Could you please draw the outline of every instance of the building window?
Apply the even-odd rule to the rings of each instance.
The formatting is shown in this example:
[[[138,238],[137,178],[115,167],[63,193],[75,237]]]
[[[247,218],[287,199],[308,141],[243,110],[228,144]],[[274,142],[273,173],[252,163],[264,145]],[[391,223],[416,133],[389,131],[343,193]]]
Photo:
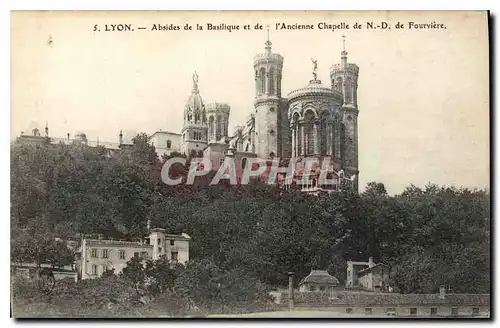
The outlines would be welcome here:
[[[97,265],[92,265],[92,275],[97,275]]]
[[[91,249],[91,257],[93,258],[97,258],[97,249]]]
[[[480,308],[476,307],[472,309],[472,315],[476,316],[479,315],[479,309]]]
[[[454,307],[456,308],[452,308],[451,311],[451,315],[458,315],[458,308]]]
[[[161,240],[159,237],[157,240],[157,244],[160,245],[161,244]]]
[[[270,110],[271,113],[274,113],[275,109],[274,107],[271,107]]]
[[[306,155],[310,155],[314,154],[314,120],[315,116],[314,116],[313,112],[309,111],[305,114],[304,126],[303,124],[304,134],[305,140],[303,140],[305,147]]]
[[[275,72],[274,68],[271,68],[269,74],[269,87],[268,85],[269,94],[273,95],[275,92]]]
[[[171,252],[171,260],[173,261],[177,261],[178,259],[178,252]]]
[[[437,315],[437,308],[433,307],[432,309],[431,307],[431,315]]]
[[[102,272],[104,273],[108,271],[108,269],[106,265],[102,265]]]
[[[175,241],[174,240],[170,240],[170,245],[172,245],[172,247],[175,243]]]
[[[371,315],[372,313],[372,308],[365,308],[365,314],[367,315]]]
[[[125,258],[125,252],[124,250],[120,250],[119,253],[119,258],[120,260],[124,260]]]
[[[348,314],[352,314],[353,313],[353,309],[351,308],[346,308],[346,313]]]
[[[103,249],[102,252],[102,258],[108,258],[108,249]]]
[[[167,145],[167,149],[170,149],[171,147],[171,142],[172,144],[171,140],[167,140],[166,145]]]
[[[410,315],[416,315],[417,313],[417,308],[410,308]]]
[[[265,68],[260,68],[259,73],[260,86],[260,90],[262,94],[265,93],[266,86],[265,75],[266,75]]]
[[[160,247],[158,247],[158,252],[161,253],[162,253],[162,248]]]
[[[134,258],[138,259],[139,257],[139,252],[134,252]]]
[[[394,308],[387,308],[386,313],[388,315],[392,316],[396,315],[396,309]]]
[[[219,161],[219,166],[222,166],[224,163],[224,158],[220,158]]]

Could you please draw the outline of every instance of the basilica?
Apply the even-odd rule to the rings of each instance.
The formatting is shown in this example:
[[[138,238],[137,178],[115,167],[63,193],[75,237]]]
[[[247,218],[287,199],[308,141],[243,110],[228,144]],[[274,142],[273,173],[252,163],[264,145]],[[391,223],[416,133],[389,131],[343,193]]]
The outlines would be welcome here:
[[[237,128],[233,135],[228,134],[230,104],[216,102],[204,104],[198,85],[198,77],[195,72],[193,79],[193,88],[184,109],[184,123],[180,134],[162,131],[151,134],[150,141],[155,147],[160,157],[175,151],[190,155],[203,153],[203,157],[210,159],[213,169],[218,169],[226,157],[230,156],[234,158],[237,170],[242,170],[248,157],[266,158],[296,159],[299,176],[301,160],[308,157],[315,157],[322,161],[327,158],[331,164],[331,171],[339,180],[338,186],[319,186],[313,174],[309,189],[319,190],[323,189],[336,190],[341,184],[341,180],[349,180],[352,187],[357,190],[358,161],[358,116],[357,95],[359,67],[348,62],[344,36],[340,62],[331,66],[330,73],[331,86],[324,85],[317,77],[317,63],[313,61],[314,67],[312,79],[302,88],[290,91],[284,98],[281,87],[284,58],[279,54],[272,51],[272,43],[267,39],[264,52],[256,55],[253,61],[255,88],[254,110],[250,113],[244,125]],[[337,173],[342,171],[342,177]]]
[[[330,86],[324,84],[317,77],[317,62],[313,61],[313,70],[312,79],[301,88],[289,92],[283,97],[281,86],[284,58],[279,54],[272,51],[272,45],[268,36],[263,53],[256,54],[253,61],[254,85],[254,108],[243,125],[238,126],[234,133],[229,134],[228,127],[230,112],[230,104],[219,102],[204,103],[198,84],[198,75],[194,73],[191,93],[184,107],[183,126],[180,132],[157,131],[149,135],[149,143],[154,146],[160,159],[164,156],[177,152],[194,157],[203,157],[210,160],[212,169],[217,170],[223,165],[226,158],[231,157],[235,163],[236,175],[240,177],[248,158],[270,159],[277,158],[295,163],[293,180],[308,181],[306,185],[300,184],[305,191],[335,191],[348,186],[358,191],[358,116],[357,95],[359,67],[355,64],[348,63],[344,37],[340,59],[340,63],[333,64],[330,69]],[[120,130],[119,142],[89,142],[84,133],[77,133],[74,139],[70,139],[70,134],[65,138],[49,138],[47,125],[45,131],[46,136],[42,137],[38,129],[33,129],[33,135],[21,135],[20,142],[40,143],[50,139],[50,143],[63,143],[68,144],[83,143],[89,146],[103,146],[111,152],[119,152],[132,146]],[[318,164],[310,171],[305,164],[309,158],[318,159]],[[328,181],[336,181],[322,186],[320,175],[326,171]]]

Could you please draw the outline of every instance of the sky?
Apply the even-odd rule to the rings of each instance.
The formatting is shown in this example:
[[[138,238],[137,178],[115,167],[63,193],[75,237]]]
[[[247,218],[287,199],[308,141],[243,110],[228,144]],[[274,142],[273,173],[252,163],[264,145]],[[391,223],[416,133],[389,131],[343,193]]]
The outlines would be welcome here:
[[[487,15],[480,12],[380,12],[209,12],[13,12],[11,19],[11,140],[35,127],[43,129],[47,121],[52,137],[65,137],[67,133],[85,132],[89,140],[117,142],[120,129],[130,136],[139,132],[152,133],[159,130],[181,132],[184,106],[191,93],[193,71],[198,73],[200,93],[206,103],[214,100],[231,105],[230,129],[243,124],[253,109],[254,91],[253,56],[264,51],[266,30],[206,31],[206,23],[236,25],[269,25],[273,51],[284,56],[282,93],[285,98],[289,91],[306,86],[312,77],[311,57],[318,60],[318,78],[329,87],[329,67],[340,61],[343,32],[346,36],[348,61],[360,67],[358,84],[359,182],[361,189],[370,181],[383,182],[390,194],[399,193],[410,184],[422,187],[430,182],[441,185],[474,188],[489,188],[489,61]],[[314,24],[315,30],[276,30],[276,22]],[[121,23],[148,29],[122,32],[104,32],[104,25]],[[447,29],[407,29],[410,21],[418,23],[443,23]],[[335,25],[344,22],[351,26],[348,30],[318,30],[317,25],[322,22]],[[367,30],[366,22],[388,22],[391,30]],[[179,31],[151,31],[153,24],[181,26]],[[205,31],[183,31],[185,23],[205,26]],[[352,28],[356,21],[364,27],[358,31]],[[397,22],[405,24],[405,29],[394,29]],[[93,31],[96,23],[101,32]]]

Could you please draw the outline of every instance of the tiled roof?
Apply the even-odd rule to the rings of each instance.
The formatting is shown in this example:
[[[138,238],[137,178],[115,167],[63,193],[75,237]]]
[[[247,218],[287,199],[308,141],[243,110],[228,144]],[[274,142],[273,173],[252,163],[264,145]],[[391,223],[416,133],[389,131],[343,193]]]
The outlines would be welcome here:
[[[386,266],[384,267],[389,268],[389,266],[385,264],[381,263],[378,263],[371,267],[368,267],[359,271],[358,270],[358,274],[363,274],[370,271],[375,268],[381,266]]]
[[[337,285],[339,284],[339,280],[335,277],[330,275],[326,270],[311,270],[311,273],[307,276],[301,280],[300,284],[309,283],[321,284],[328,285]]]
[[[190,240],[191,238],[190,236],[185,233],[180,234],[182,235],[170,234],[166,234],[165,237],[170,239],[179,240]]]
[[[152,248],[154,246],[146,244],[142,244],[138,242],[123,241],[117,240],[105,240],[87,239],[86,242],[87,245],[98,246],[122,246],[131,247],[144,248],[144,247],[148,248]]]

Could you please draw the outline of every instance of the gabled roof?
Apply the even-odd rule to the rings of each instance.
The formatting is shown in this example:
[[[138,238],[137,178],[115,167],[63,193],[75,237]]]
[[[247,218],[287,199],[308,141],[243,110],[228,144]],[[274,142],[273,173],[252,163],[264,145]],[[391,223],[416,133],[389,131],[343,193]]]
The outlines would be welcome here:
[[[311,270],[311,272],[309,275],[302,279],[299,285],[306,283],[322,284],[327,285],[339,285],[339,281],[336,277],[332,276],[325,270]]]
[[[378,263],[374,265],[374,266],[366,268],[362,270],[358,271],[358,274],[363,274],[368,272],[374,269],[375,268],[382,266],[387,267],[385,268],[390,268],[389,266],[383,263]]]

